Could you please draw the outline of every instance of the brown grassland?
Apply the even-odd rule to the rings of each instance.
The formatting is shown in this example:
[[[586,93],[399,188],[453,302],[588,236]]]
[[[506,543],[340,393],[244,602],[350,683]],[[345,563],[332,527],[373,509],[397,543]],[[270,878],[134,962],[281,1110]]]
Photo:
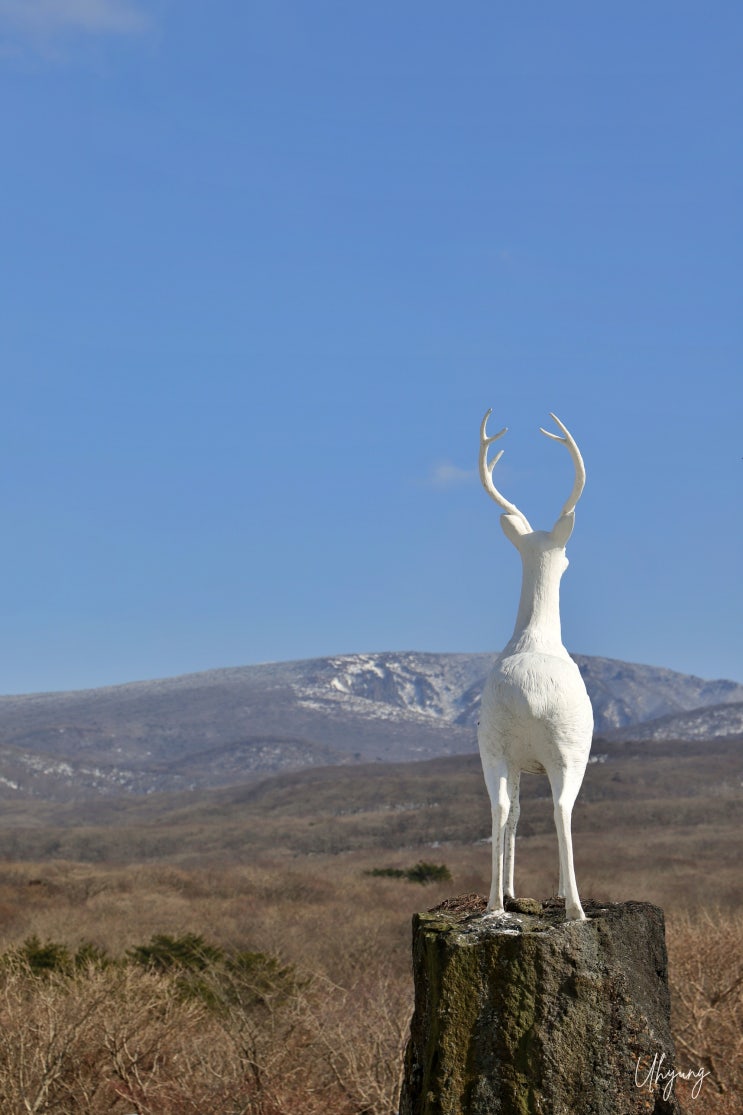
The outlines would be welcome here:
[[[410,916],[457,892],[486,891],[489,877],[488,804],[476,755],[423,763],[309,770],[206,794],[54,806],[16,802],[3,807],[0,832],[0,1111],[4,1115],[320,1115],[393,1115],[411,1002]],[[706,1115],[739,1115],[743,1107],[743,897],[740,880],[743,763],[740,744],[602,745],[593,747],[609,759],[590,765],[573,820],[580,894],[603,901],[648,900],[665,907],[678,1070],[708,1073],[695,1096],[690,1082],[677,1088],[686,1110]],[[556,846],[546,779],[525,778],[516,865],[518,894],[546,898],[556,886]],[[196,966],[142,964],[133,952],[160,934],[179,939],[190,934],[208,948]],[[421,860],[447,865],[453,879],[426,885],[366,874],[374,867],[408,867]],[[41,970],[33,957],[51,943],[57,960]]]

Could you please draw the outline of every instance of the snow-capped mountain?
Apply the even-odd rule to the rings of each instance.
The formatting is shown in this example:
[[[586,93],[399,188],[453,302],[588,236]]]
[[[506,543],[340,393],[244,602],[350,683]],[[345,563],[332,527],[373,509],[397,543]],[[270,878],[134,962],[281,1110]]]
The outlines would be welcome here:
[[[364,711],[368,715],[387,717],[397,715],[402,710],[448,721],[457,725],[476,725],[483,684],[495,658],[490,655],[452,655],[399,652],[383,654],[358,654],[287,664],[293,669],[295,690],[304,706],[329,711],[335,704]],[[708,681],[661,668],[604,658],[574,655],[588,688],[594,710],[596,733],[605,733],[613,729],[686,710],[743,700],[743,685],[725,680]]]
[[[486,654],[433,654],[413,652],[385,652],[240,667],[85,691],[0,698],[0,796],[68,797],[223,785],[277,770],[315,765],[419,759],[473,751],[481,690],[494,657]],[[606,735],[652,719],[665,739],[677,737],[676,714],[707,708],[708,717],[695,721],[698,740],[728,729],[737,714],[735,702],[743,702],[743,686],[731,681],[707,681],[660,668],[576,655],[594,706],[597,734]]]

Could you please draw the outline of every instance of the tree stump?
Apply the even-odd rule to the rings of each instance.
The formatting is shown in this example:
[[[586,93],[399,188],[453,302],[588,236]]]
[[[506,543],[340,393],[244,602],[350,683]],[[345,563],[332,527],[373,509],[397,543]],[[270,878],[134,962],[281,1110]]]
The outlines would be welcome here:
[[[587,921],[565,922],[563,903],[510,900],[507,917],[483,917],[485,900],[468,895],[413,918],[415,1008],[406,1055],[399,1115],[681,1115],[673,1090],[674,1050],[669,1021],[670,1008],[663,911],[650,903],[586,904]]]

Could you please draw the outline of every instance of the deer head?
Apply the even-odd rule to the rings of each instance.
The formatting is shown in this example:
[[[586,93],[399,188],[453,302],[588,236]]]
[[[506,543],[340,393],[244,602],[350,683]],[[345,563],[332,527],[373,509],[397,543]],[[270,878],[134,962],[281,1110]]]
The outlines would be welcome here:
[[[493,481],[493,472],[504,451],[500,450],[491,462],[487,461],[489,448],[507,432],[507,426],[491,437],[487,435],[487,422],[493,410],[488,410],[481,423],[479,465],[480,477],[487,494],[507,513],[501,516],[501,524],[507,537],[518,549],[522,548],[521,540],[528,535],[550,533],[556,544],[564,548],[572,532],[574,521],[574,510],[584,488],[586,475],[584,463],[576,443],[564,424],[553,413],[549,414],[562,432],[563,437],[540,427],[540,432],[551,439],[565,445],[570,453],[575,468],[575,478],[572,490],[551,532],[535,532],[522,512],[499,492]]]
[[[568,565],[565,548],[574,527],[574,510],[584,488],[586,474],[580,451],[566,427],[553,413],[549,414],[561,431],[563,436],[539,428],[544,435],[566,446],[573,460],[575,475],[572,491],[552,529],[548,531],[535,531],[523,513],[500,493],[493,483],[493,471],[504,451],[499,451],[490,463],[488,459],[489,447],[507,432],[507,427],[492,436],[487,436],[487,422],[492,411],[488,410],[483,419],[480,432],[479,470],[481,479],[487,493],[505,512],[500,519],[503,531],[521,555],[524,573],[516,630],[540,628],[555,635],[559,632],[559,609],[558,588],[561,577]]]

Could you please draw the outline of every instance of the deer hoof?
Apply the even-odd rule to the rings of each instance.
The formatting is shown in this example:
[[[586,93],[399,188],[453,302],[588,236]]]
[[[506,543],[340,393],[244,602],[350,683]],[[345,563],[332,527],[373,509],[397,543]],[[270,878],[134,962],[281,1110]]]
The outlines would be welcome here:
[[[580,904],[575,905],[571,905],[566,908],[566,920],[573,921],[582,921],[587,920],[584,912]]]

